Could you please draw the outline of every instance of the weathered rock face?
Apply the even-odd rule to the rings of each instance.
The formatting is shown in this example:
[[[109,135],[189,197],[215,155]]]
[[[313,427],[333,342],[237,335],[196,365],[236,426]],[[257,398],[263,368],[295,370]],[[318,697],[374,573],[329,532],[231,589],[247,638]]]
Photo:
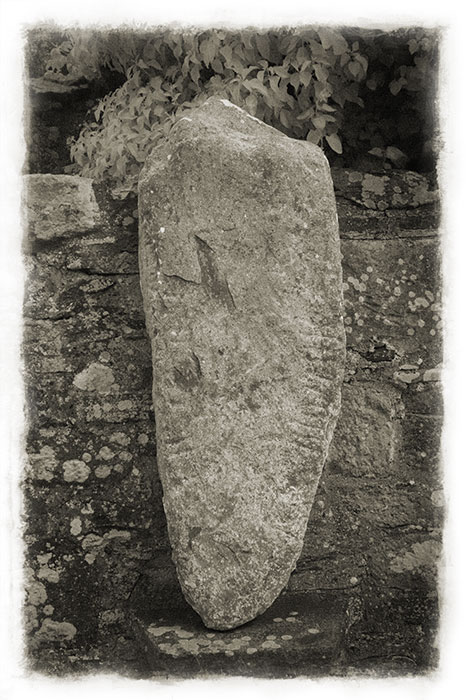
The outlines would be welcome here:
[[[336,209],[328,163],[321,151],[310,144],[293,140],[255,119],[227,101],[213,98],[176,123],[167,141],[156,148],[142,171],[139,192],[141,282],[147,325],[152,342],[158,465],[173,555],[184,596],[210,628],[229,629],[249,621],[269,607],[286,584],[301,551],[307,521],[339,409],[344,357],[341,267]]]
[[[24,194],[26,219],[31,234],[38,239],[49,240],[56,238],[69,237],[95,229],[99,222],[99,210],[92,187],[92,179],[75,176],[44,174],[25,175],[25,189]]]

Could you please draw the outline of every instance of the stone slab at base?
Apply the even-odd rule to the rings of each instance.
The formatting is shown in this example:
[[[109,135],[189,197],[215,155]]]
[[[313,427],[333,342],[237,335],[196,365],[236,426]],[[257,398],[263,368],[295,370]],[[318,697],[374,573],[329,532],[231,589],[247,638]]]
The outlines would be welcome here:
[[[230,631],[220,631],[208,630],[194,611],[185,602],[172,610],[166,605],[147,614],[134,616],[133,624],[135,636],[141,645],[152,673],[157,677],[193,678],[213,675],[273,678],[326,675],[330,672],[339,654],[346,623],[345,600],[336,594],[327,593],[311,594],[284,592],[266,612],[251,622]]]

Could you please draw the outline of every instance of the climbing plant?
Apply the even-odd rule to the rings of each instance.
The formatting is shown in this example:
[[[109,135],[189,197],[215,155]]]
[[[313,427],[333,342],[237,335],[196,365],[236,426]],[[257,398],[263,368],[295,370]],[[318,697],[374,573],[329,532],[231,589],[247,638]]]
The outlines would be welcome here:
[[[70,142],[72,165],[70,169],[95,178],[111,180],[115,197],[124,197],[136,188],[139,172],[148,153],[184,112],[213,94],[219,94],[290,136],[318,144],[330,154],[342,154],[345,147],[368,140],[344,122],[351,105],[357,114],[364,111],[366,95],[385,87],[392,98],[406,91],[422,92],[430,64],[429,57],[434,44],[428,36],[412,33],[400,40],[401,55],[393,57],[388,66],[380,66],[376,42],[371,36],[329,28],[282,29],[261,33],[251,30],[228,31],[223,29],[200,31],[176,31],[163,29],[148,33],[128,31],[70,31],[63,42],[52,50],[44,77],[67,83],[102,81],[111,73],[119,76],[119,86],[99,99],[78,137]],[[396,145],[370,136],[369,147],[388,149],[388,154],[396,155]]]

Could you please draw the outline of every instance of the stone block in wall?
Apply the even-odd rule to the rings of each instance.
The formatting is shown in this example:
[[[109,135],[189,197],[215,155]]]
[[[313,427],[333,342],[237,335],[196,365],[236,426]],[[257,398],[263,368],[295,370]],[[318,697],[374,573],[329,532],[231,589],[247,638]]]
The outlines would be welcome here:
[[[332,168],[332,174],[336,195],[340,231],[344,238],[360,240],[433,237],[439,225],[439,204],[438,193],[430,178],[425,175],[407,171],[388,171],[384,173],[367,173],[338,168]]]
[[[399,416],[401,412],[400,392],[392,386],[378,383],[364,383],[354,382],[343,386],[341,410],[327,458],[327,468],[329,473],[350,476],[361,476],[386,477],[400,466],[395,464],[396,447],[400,438],[400,427]]]
[[[434,239],[360,240],[342,240],[345,319],[348,346],[362,353],[367,353],[378,345],[393,349],[402,363],[431,368],[441,362],[441,335],[442,321],[439,245]]]
[[[93,190],[91,179],[68,175],[35,174],[24,176],[24,182],[25,190],[24,194],[25,212],[26,221],[30,235],[41,240],[48,240],[70,236],[75,236],[96,228],[99,223],[99,210]]]

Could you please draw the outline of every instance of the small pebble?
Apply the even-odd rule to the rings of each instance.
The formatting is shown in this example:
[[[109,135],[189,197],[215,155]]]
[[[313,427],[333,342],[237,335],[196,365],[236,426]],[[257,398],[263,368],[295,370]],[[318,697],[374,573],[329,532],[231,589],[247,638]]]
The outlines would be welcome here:
[[[317,634],[321,631],[317,628],[309,628],[308,631],[311,634]]]
[[[276,617],[278,618],[274,618],[273,621],[273,622],[278,623],[283,621],[283,618],[282,618]]]
[[[288,622],[296,622],[296,621],[295,617],[287,617],[286,620]]]
[[[257,649],[253,647],[249,647],[246,649],[246,653],[251,655],[255,653],[257,653]]]
[[[281,638],[283,640],[290,640],[294,638],[290,635],[282,635]]]

